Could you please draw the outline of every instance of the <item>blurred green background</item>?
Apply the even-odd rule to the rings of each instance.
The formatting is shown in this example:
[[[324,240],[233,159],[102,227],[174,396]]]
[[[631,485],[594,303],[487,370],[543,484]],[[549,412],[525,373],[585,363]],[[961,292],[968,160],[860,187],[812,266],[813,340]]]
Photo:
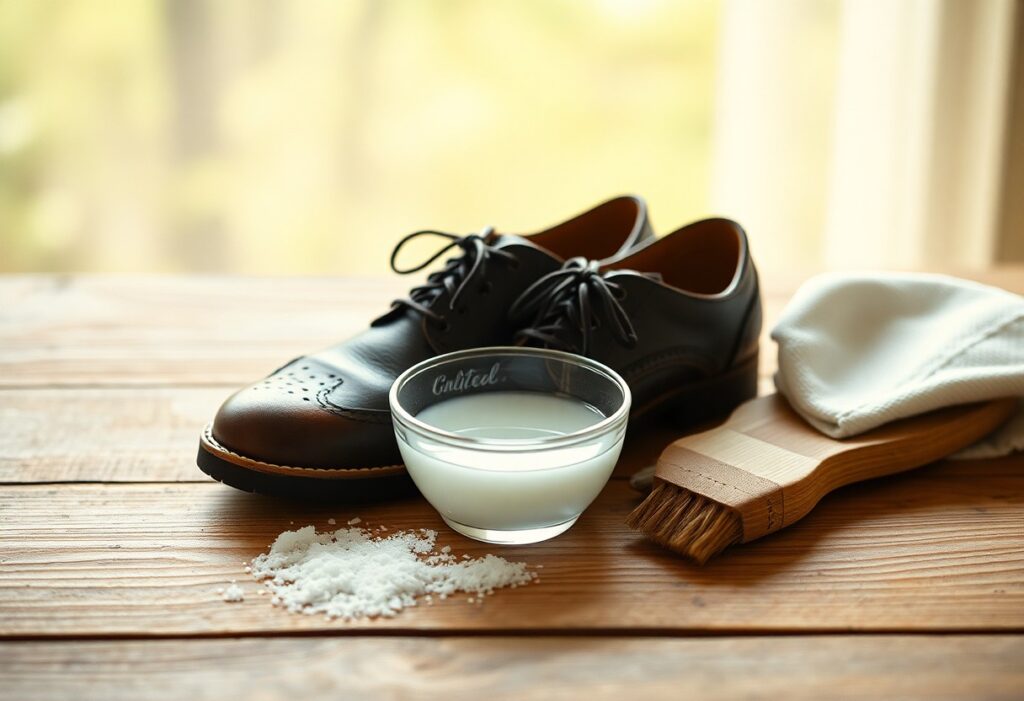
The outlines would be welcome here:
[[[378,273],[386,270],[388,251],[402,234],[425,227],[467,233],[490,223],[507,232],[542,228],[621,191],[644,194],[664,232],[706,212],[719,3],[693,0],[448,0],[303,0],[130,0],[0,0],[0,269],[10,271],[224,271],[254,273]]]

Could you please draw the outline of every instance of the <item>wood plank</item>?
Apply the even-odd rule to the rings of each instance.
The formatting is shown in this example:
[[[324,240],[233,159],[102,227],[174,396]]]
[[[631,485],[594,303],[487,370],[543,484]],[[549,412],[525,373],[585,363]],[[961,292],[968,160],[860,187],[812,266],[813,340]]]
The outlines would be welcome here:
[[[421,499],[358,508],[283,502],[244,494],[216,484],[7,486],[0,490],[0,634],[8,636],[180,635],[304,631],[588,631],[592,632],[963,631],[1023,631],[1024,620],[1024,462],[1019,458],[940,464],[916,472],[847,488],[827,497],[808,518],[758,543],[732,550],[701,569],[627,531],[622,521],[638,499],[622,480],[613,480],[576,526],[563,536],[538,545],[502,548],[469,541],[451,533]],[[409,610],[394,619],[350,624],[291,614],[271,607],[242,571],[242,562],[261,552],[283,530],[311,523],[326,529],[328,517],[344,520],[354,515],[389,528],[436,528],[442,543],[476,556],[496,551],[509,558],[543,566],[540,584],[498,592],[479,607],[458,599]],[[244,603],[226,605],[214,591],[237,578],[248,594]]]
[[[0,280],[0,386],[111,384],[240,384],[257,379],[296,356],[314,350],[360,331],[409,285],[399,278],[295,278],[41,276]]]
[[[240,385],[266,375],[289,359],[336,342],[362,330],[369,321],[384,311],[393,298],[404,295],[413,280],[401,277],[291,278],[115,276],[8,276],[0,279],[0,386],[163,385],[169,384]],[[761,372],[766,377],[774,366],[774,349],[766,334],[796,287],[810,274],[794,272],[764,276],[765,319]],[[1024,265],[963,276],[1024,293]]]
[[[811,637],[694,639],[580,638],[286,638],[266,639],[0,643],[0,696],[23,701],[42,699],[119,700],[188,698],[197,701],[225,699],[384,699],[407,698],[552,700],[697,699],[708,701],[742,698],[805,700],[868,698],[952,700],[1017,699],[1024,685],[1024,638],[1017,636],[815,636]]]
[[[219,404],[232,392],[232,388],[46,388],[0,389],[0,483],[96,481],[117,482],[210,481],[194,464],[201,429],[214,415]],[[652,464],[663,447],[684,433],[673,424],[647,423],[632,430],[614,475],[625,478],[639,468]]]
[[[194,464],[201,428],[211,419],[220,403],[232,390],[224,388],[27,389],[0,389],[0,482],[17,483],[70,481],[209,481]]]

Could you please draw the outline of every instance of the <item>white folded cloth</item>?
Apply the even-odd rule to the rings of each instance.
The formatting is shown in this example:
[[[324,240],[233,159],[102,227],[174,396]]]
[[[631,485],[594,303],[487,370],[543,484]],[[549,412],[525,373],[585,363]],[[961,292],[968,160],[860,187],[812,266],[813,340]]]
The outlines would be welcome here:
[[[771,333],[778,346],[778,370],[774,383],[798,413],[821,432],[836,438],[853,436],[889,422],[947,406],[1011,396],[1023,398],[1017,415],[992,435],[963,451],[956,457],[993,457],[1024,449],[1024,297],[999,289],[943,275],[898,273],[830,273],[814,277],[800,288]]]

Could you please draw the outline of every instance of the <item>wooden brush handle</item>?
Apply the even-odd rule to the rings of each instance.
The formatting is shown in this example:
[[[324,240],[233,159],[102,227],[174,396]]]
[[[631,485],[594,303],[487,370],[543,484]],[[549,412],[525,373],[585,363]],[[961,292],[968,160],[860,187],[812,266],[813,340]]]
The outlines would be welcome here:
[[[666,448],[657,462],[655,477],[706,497],[738,512],[743,522],[743,542],[753,540],[792,523],[806,515],[825,494],[850,483],[893,474],[933,462],[964,448],[996,429],[1015,411],[1016,398],[946,408],[892,423],[849,439],[834,439],[820,433],[799,417],[779,394],[772,394],[743,403],[721,426],[677,440]]]

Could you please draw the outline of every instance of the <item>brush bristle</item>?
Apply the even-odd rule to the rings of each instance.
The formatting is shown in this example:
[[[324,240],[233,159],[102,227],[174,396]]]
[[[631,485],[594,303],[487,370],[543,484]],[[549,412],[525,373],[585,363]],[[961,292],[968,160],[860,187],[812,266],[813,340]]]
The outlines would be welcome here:
[[[657,479],[655,486],[642,503],[631,512],[626,521],[627,525],[642,532],[654,541],[702,564],[729,546],[742,540],[742,524],[739,516],[729,509],[716,502],[677,486]]]

